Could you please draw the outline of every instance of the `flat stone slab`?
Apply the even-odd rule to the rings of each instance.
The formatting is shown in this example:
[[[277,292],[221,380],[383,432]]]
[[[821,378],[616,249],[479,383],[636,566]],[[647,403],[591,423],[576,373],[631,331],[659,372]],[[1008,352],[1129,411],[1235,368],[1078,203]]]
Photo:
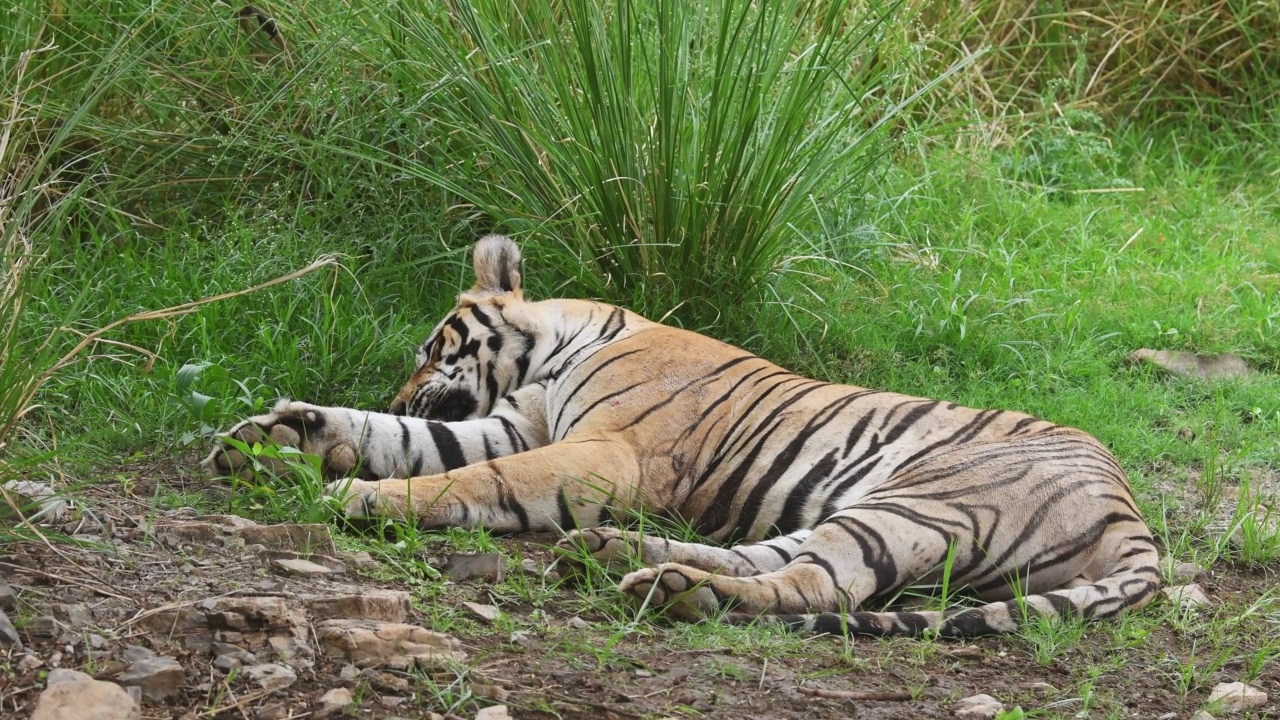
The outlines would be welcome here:
[[[361,668],[377,666],[405,669],[415,664],[426,665],[464,661],[466,657],[459,641],[450,636],[408,624],[346,619],[335,619],[318,622],[315,629],[322,651],[331,658],[344,659]]]
[[[342,618],[397,623],[402,623],[408,618],[411,607],[411,598],[410,593],[403,591],[379,589],[371,589],[358,594],[326,595],[308,595],[299,598],[315,620],[338,619]]]
[[[283,524],[279,525],[254,526],[241,528],[237,533],[248,544],[259,544],[270,550],[281,550],[330,555],[337,554],[329,526],[322,524]]]
[[[457,553],[446,556],[443,561],[445,575],[450,579],[456,582],[479,579],[495,583],[501,582],[505,576],[505,561],[502,555],[498,553],[483,553],[479,554]]]
[[[271,561],[271,567],[273,571],[287,575],[306,578],[311,577],[322,577],[330,575],[333,571],[327,567],[307,560],[295,558],[286,558]]]

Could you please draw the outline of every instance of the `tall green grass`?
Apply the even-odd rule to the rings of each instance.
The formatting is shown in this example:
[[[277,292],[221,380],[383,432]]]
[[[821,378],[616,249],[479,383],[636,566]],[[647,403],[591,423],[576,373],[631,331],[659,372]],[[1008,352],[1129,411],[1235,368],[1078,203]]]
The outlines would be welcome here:
[[[785,0],[780,2],[639,0],[509,3],[496,0],[461,0],[436,17],[402,11],[383,15],[386,23],[404,25],[403,52],[417,61],[425,93],[434,98],[435,124],[449,139],[448,188],[504,229],[536,238],[559,238],[574,260],[595,271],[578,276],[592,294],[644,304],[659,295],[670,307],[689,302],[730,303],[750,296],[796,243],[796,229],[812,222],[814,211],[837,195],[854,196],[883,157],[883,129],[910,99],[900,95],[901,72],[877,61],[876,52],[896,20],[893,8],[867,13],[844,3]]]

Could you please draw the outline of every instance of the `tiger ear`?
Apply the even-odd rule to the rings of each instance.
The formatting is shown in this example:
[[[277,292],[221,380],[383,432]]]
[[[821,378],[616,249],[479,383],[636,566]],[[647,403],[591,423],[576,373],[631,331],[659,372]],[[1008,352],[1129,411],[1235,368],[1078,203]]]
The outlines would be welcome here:
[[[472,292],[492,294],[521,293],[522,261],[520,252],[516,244],[506,236],[498,235],[488,235],[478,241],[473,252],[473,260],[476,277],[476,284]]]

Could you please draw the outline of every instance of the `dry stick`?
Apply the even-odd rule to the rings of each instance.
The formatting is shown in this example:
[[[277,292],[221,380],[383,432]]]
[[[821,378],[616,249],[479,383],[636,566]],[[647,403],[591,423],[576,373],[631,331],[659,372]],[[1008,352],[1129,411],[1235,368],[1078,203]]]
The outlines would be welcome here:
[[[113,632],[119,634],[125,629],[147,618],[172,610],[178,610],[201,603],[211,599],[218,599],[236,594],[239,590],[233,590],[198,599],[170,603],[160,607],[140,612],[120,625],[114,628]]]
[[[205,711],[194,716],[195,718],[207,717],[211,717],[233,709],[239,709],[248,703],[266,696],[283,689],[284,688],[268,688],[248,694],[231,704]]]
[[[823,698],[856,701],[895,701],[912,700],[911,692],[890,690],[880,691],[841,691],[829,690],[799,686],[795,689],[802,694]]]
[[[49,550],[61,558],[72,567],[92,578],[93,573],[70,557],[59,548],[53,544],[49,540],[21,511],[18,502],[11,496],[9,491],[4,485],[0,485],[0,494],[12,512],[18,516],[21,524],[33,532]],[[118,598],[122,597],[88,584],[76,583],[102,594]],[[113,590],[121,589],[103,580],[98,581]]]
[[[0,561],[0,566],[8,567],[21,572],[35,574],[49,579],[61,581],[89,589],[99,594],[126,601],[132,601],[135,599],[120,595],[95,585],[79,581],[72,578],[62,576],[11,563]]]

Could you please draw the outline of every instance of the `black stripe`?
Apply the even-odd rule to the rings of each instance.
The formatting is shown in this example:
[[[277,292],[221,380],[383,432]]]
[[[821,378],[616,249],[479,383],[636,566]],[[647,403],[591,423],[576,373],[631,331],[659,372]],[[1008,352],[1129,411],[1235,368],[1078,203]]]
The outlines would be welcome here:
[[[578,525],[569,505],[566,490],[562,483],[557,494],[557,502],[559,514],[559,528],[563,531],[578,529]]]
[[[582,420],[593,410],[603,403],[609,400],[631,391],[640,386],[644,383],[637,383],[600,397],[595,400],[569,421],[565,427],[564,432],[566,435]]]
[[[559,426],[563,412],[579,393],[593,377],[614,363],[627,357],[644,351],[649,348],[642,347],[620,353],[603,361],[589,372],[569,393],[563,395],[555,417],[549,428],[554,439],[556,435],[556,430]]]
[[[648,408],[630,421],[622,429],[633,427],[642,422],[654,413],[660,410],[676,400],[686,390],[696,384],[718,377],[721,373],[738,364],[756,358],[751,355],[744,355],[724,363],[699,377],[686,383],[679,388],[668,392],[667,397],[663,400]]]
[[[897,466],[901,470],[908,468],[919,459],[928,455],[945,446],[962,444],[971,440],[1003,413],[1002,411],[989,410],[980,412],[976,417],[963,424],[960,428],[950,435],[923,448],[910,456]]]
[[[515,515],[518,521],[521,532],[527,532],[530,528],[527,512],[512,490],[505,481],[500,469],[492,460],[486,464],[493,474],[497,492],[499,509]]]
[[[455,434],[445,423],[430,421],[427,425],[445,470],[451,470],[463,467],[468,464],[464,454]]]

